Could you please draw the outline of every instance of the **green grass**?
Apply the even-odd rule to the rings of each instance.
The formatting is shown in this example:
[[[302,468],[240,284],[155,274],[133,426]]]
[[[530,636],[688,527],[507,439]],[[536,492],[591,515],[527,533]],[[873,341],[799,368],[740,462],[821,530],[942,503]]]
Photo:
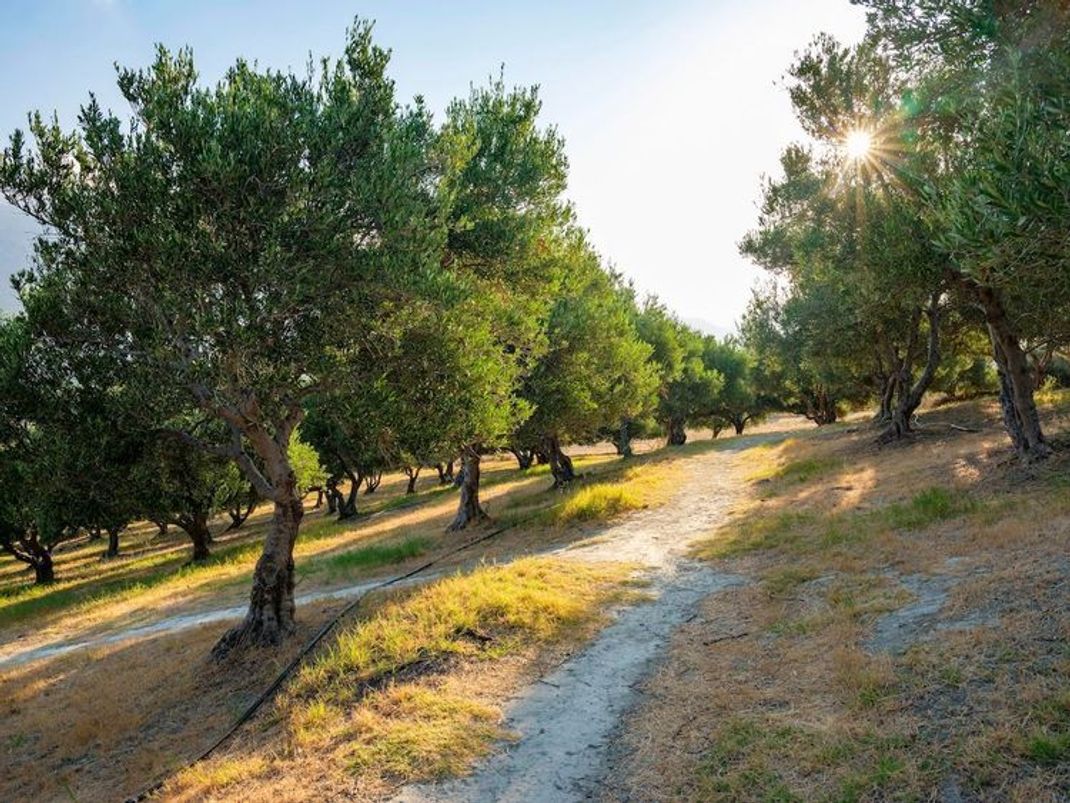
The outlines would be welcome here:
[[[428,664],[453,656],[502,655],[523,644],[558,636],[595,618],[599,604],[607,599],[607,584],[624,582],[628,570],[584,565],[544,558],[528,558],[500,567],[490,567],[433,583],[401,601],[388,604],[372,618],[342,633],[332,648],[300,672],[293,686],[296,694],[314,693],[322,698],[347,697],[358,687],[416,664]]]
[[[396,780],[427,780],[462,773],[497,741],[511,737],[501,726],[501,713],[449,679],[458,662],[487,662],[532,647],[586,636],[605,615],[605,606],[636,598],[630,567],[620,564],[584,564],[567,560],[533,557],[450,577],[382,601],[361,620],[342,631],[330,647],[302,668],[276,706],[294,748],[335,756],[345,770],[356,775],[386,775]]]
[[[346,572],[356,569],[365,569],[398,563],[426,553],[432,547],[432,542],[429,538],[416,536],[397,543],[389,544],[375,544],[329,556],[323,559],[323,563],[329,572]]]
[[[822,476],[837,468],[842,467],[842,460],[826,458],[805,458],[788,462],[776,472],[775,477],[782,480],[798,483],[803,483],[817,477]]]
[[[731,533],[700,543],[695,550],[696,557],[709,559],[730,557],[756,551],[773,549],[797,545],[805,536],[805,528],[812,525],[817,519],[814,515],[808,512],[780,512],[775,514],[751,517],[732,527]]]
[[[1040,727],[1034,730],[1025,741],[1024,754],[1035,762],[1047,766],[1051,766],[1070,761],[1070,692],[1046,700],[1033,707],[1032,718],[1039,723]]]
[[[893,791],[906,765],[903,739],[868,730],[849,733],[833,733],[801,726],[776,724],[758,719],[735,717],[728,719],[709,737],[714,746],[703,758],[694,776],[694,788],[688,799],[707,800],[800,801],[813,799],[796,790],[799,770],[805,773],[819,771],[824,777],[827,796],[817,799],[842,802],[886,797],[878,791]]]
[[[921,529],[933,523],[958,517],[974,511],[977,507],[977,503],[969,497],[961,493],[945,488],[935,486],[924,490],[913,497],[909,502],[890,505],[883,509],[883,514],[889,525],[896,529]]]

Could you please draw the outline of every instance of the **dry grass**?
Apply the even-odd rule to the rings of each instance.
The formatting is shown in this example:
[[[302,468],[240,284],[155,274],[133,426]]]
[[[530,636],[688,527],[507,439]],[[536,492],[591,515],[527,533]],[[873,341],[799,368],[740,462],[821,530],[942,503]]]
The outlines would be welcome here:
[[[1070,559],[1070,462],[1065,455],[1026,472],[1010,459],[993,405],[984,402],[946,407],[922,416],[927,431],[914,444],[877,450],[871,430],[850,425],[749,453],[752,499],[698,550],[720,568],[753,576],[753,584],[711,597],[675,638],[670,660],[647,684],[645,700],[625,736],[615,784],[604,794],[607,799],[862,800],[988,799],[1053,802],[1070,798]],[[871,642],[885,616],[934,599],[934,607],[888,630],[893,642]],[[1047,428],[1057,436],[1070,428],[1063,395],[1047,408]],[[949,431],[947,421],[983,427],[978,435]]]
[[[179,775],[166,789],[169,799],[201,799],[221,795],[254,800],[270,788],[277,799],[321,799],[327,789],[349,797],[375,798],[402,782],[435,779],[462,773],[510,734],[501,728],[499,663],[513,681],[523,675],[523,665],[536,666],[539,656],[586,639],[603,620],[607,606],[634,598],[630,567],[619,565],[585,565],[557,559],[529,558],[447,579],[384,604],[338,636],[333,645],[299,673],[261,729],[206,766]],[[258,771],[234,788],[234,767],[246,766],[253,760]],[[278,798],[280,781],[288,791]]]
[[[13,769],[0,780],[0,799],[113,799],[132,792],[199,749],[222,732],[316,626],[340,607],[340,601],[300,606],[301,632],[277,655],[257,655],[250,665],[216,668],[206,658],[223,624],[91,650],[15,668],[0,676],[0,700],[4,700],[4,759]],[[243,603],[256,548],[257,522],[246,536],[211,565],[176,572],[187,547],[182,543],[114,563],[100,564],[95,555],[100,545],[76,545],[59,566],[71,581],[43,591],[43,598],[54,592],[76,592],[60,605],[28,611],[3,631],[4,651],[27,648],[60,637],[87,637],[173,615]],[[457,536],[442,533],[457,501],[454,494],[440,495],[432,488],[412,507],[340,524],[317,513],[308,514],[298,547],[299,591],[334,587],[406,569],[458,544]],[[573,494],[551,490],[548,477],[522,475],[512,462],[490,459],[484,501],[499,524],[513,522],[519,525],[470,553],[448,558],[441,566],[458,570],[480,560],[505,562],[518,554],[597,536],[601,531],[600,521],[557,523],[555,513]],[[532,644],[492,661],[452,658],[448,673],[413,681],[449,698],[466,699],[494,711],[511,689],[532,678],[570,642]],[[668,499],[690,459],[718,446],[705,440],[678,450],[649,451],[630,462],[590,449],[575,462],[585,476],[574,490],[615,483],[650,507]],[[261,777],[267,791],[300,797],[307,792],[298,773],[280,776],[278,764],[243,763],[246,756],[236,753],[234,768],[199,768],[183,787],[187,799],[227,798],[235,776],[249,773]],[[365,725],[403,722],[383,712],[409,711],[425,698],[414,692],[403,704],[381,689],[370,692]],[[468,731],[486,727],[478,708],[443,706]],[[355,794],[356,775],[336,769],[360,758],[351,757],[325,772],[341,784],[336,791]],[[441,734],[449,729],[431,710],[426,719]],[[25,597],[5,596],[3,604],[18,606]],[[107,574],[101,583],[90,579],[99,568]],[[403,496],[403,489],[381,498],[385,502]],[[359,784],[366,791],[374,786],[366,777]],[[24,577],[11,575],[11,583],[26,583]],[[455,734],[441,743],[462,742]]]

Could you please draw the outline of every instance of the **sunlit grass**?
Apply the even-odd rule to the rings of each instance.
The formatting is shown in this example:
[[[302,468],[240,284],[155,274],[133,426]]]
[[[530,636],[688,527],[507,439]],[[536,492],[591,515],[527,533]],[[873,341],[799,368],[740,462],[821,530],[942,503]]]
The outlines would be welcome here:
[[[585,487],[572,494],[555,512],[555,520],[559,523],[577,522],[607,519],[625,512],[641,508],[643,504],[636,493],[618,485],[598,484]]]
[[[362,685],[420,663],[426,665],[452,656],[501,656],[530,641],[550,639],[589,622],[616,587],[628,577],[628,567],[593,566],[545,558],[526,558],[501,567],[491,567],[433,583],[401,601],[388,604],[372,618],[342,633],[333,647],[299,673],[292,690],[297,695],[315,693],[320,699],[345,698]]]
[[[329,573],[347,572],[359,568],[370,568],[398,563],[424,554],[432,548],[432,541],[426,537],[414,536],[397,543],[375,544],[329,556],[321,560]]]
[[[284,732],[287,749],[265,753],[267,771],[284,775],[309,773],[308,760],[319,762],[320,771],[356,776],[373,785],[385,776],[392,783],[433,780],[464,773],[499,741],[513,738],[501,725],[501,711],[456,677],[465,665],[490,671],[497,659],[533,648],[583,640],[605,619],[608,606],[635,598],[630,567],[620,564],[593,565],[552,558],[528,558],[437,581],[426,587],[374,605],[363,620],[343,630],[329,648],[303,668],[276,704],[277,722]],[[197,774],[184,773],[168,785],[167,794],[186,800],[228,789],[242,761],[222,757]],[[250,765],[255,783],[265,764]]]
[[[906,502],[889,504],[864,512],[817,512],[810,510],[782,510],[746,517],[743,521],[728,523],[711,537],[698,543],[693,551],[698,558],[725,558],[757,551],[787,549],[797,553],[819,552],[829,548],[862,542],[894,530],[919,530],[938,522],[966,516],[982,509],[982,505],[970,496],[945,488],[933,486],[917,493]]]

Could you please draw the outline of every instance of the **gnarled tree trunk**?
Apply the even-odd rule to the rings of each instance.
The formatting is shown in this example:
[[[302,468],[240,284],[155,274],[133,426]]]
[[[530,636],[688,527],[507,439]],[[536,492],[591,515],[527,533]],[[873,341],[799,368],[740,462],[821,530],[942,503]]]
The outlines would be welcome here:
[[[1004,423],[1018,456],[1025,462],[1032,462],[1046,458],[1053,452],[1044,435],[1034,399],[1034,383],[1027,356],[996,291],[978,284],[975,291],[983,309],[1001,384],[1000,398]]]
[[[687,439],[684,419],[680,418],[671,418],[667,424],[668,436],[667,441],[667,445],[672,446],[681,446],[685,444]]]
[[[458,480],[460,488],[460,498],[457,514],[447,529],[449,533],[463,530],[470,526],[483,522],[489,518],[479,503],[480,457],[477,446],[473,445],[465,448],[462,455],[462,467]]]
[[[255,509],[257,502],[257,497],[254,490],[250,489],[247,497],[244,503],[240,500],[234,503],[227,511],[230,518],[231,522],[226,529],[227,532],[240,528]]]
[[[838,415],[836,401],[824,388],[819,388],[813,392],[807,400],[804,415],[818,426],[825,426],[836,422]]]
[[[382,477],[382,471],[378,470],[370,473],[364,477],[365,489],[364,493],[367,495],[375,492],[381,483]]]
[[[353,471],[347,468],[345,472],[349,480],[349,489],[348,493],[344,498],[336,489],[337,497],[337,509],[339,521],[353,518],[358,515],[358,508],[357,499],[362,480],[362,476],[359,470]]]
[[[513,454],[517,461],[519,469],[523,471],[529,470],[535,460],[535,454],[534,450],[517,447],[509,447],[508,451]]]
[[[917,336],[917,323],[911,334],[906,356],[903,361],[896,384],[899,390],[896,402],[891,411],[888,426],[882,433],[878,440],[885,443],[904,438],[912,432],[911,421],[932,381],[939,366],[940,353],[939,327],[940,323],[939,294],[935,292],[925,313],[929,326],[926,364],[920,376],[914,384],[910,384],[913,357]]]
[[[440,463],[436,463],[435,467],[438,475],[440,485],[448,485],[453,482],[454,474],[454,465],[453,461],[449,461],[447,464]]]
[[[325,482],[326,487],[327,507],[326,514],[331,515],[336,513],[343,497],[338,489],[338,477],[331,476]]]
[[[255,645],[275,645],[295,631],[294,569],[293,550],[303,513],[303,506],[291,482],[289,489],[282,488],[275,502],[273,518],[264,543],[263,551],[255,567],[249,608],[243,622],[226,633],[213,648],[213,655],[220,659],[234,649]]]
[[[54,581],[54,566],[50,547],[44,547],[34,533],[26,533],[23,537],[6,541],[0,541],[0,549],[10,554],[18,560],[28,565],[34,572],[36,585],[44,585]]]
[[[404,471],[408,479],[406,494],[410,495],[416,493],[416,483],[421,471],[421,466],[405,466]]]
[[[615,434],[611,439],[617,454],[622,457],[630,457],[634,454],[632,449],[631,440],[631,432],[630,421],[623,418]]]
[[[748,415],[736,413],[732,417],[731,422],[734,428],[735,434],[738,436],[743,434],[747,423],[749,419]]]

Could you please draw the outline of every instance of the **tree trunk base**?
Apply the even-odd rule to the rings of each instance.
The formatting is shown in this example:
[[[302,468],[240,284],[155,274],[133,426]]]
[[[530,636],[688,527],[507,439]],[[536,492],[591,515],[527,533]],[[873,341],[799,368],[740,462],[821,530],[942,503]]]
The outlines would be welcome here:
[[[462,469],[459,475],[460,497],[457,514],[445,531],[449,532],[458,532],[474,525],[488,521],[489,517],[479,502],[480,464],[480,457],[476,448],[468,448],[463,456]]]
[[[459,510],[451,524],[447,527],[446,532],[458,532],[479,524],[490,521],[490,516],[479,506],[469,508],[463,507]]]
[[[221,660],[235,650],[243,650],[250,647],[276,646],[296,631],[295,613],[293,564],[291,559],[285,566],[277,567],[263,555],[256,568],[250,607],[243,622],[225,633],[212,649],[212,658]]]
[[[264,550],[257,562],[254,572],[249,608],[243,622],[225,633],[212,649],[212,655],[215,660],[221,660],[235,650],[243,650],[250,647],[275,646],[296,631],[295,612],[293,549],[304,508],[299,499],[294,498],[284,502],[276,502],[272,526],[264,542]]]

